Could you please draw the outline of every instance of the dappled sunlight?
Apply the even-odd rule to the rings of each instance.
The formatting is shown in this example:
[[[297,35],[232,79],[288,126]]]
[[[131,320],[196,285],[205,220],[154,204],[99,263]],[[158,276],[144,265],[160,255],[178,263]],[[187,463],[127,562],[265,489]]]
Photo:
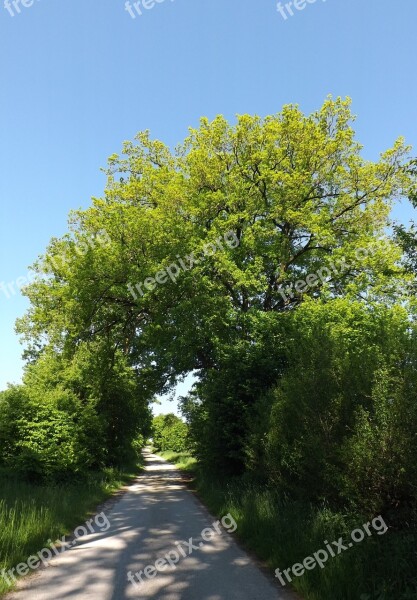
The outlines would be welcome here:
[[[145,452],[146,467],[144,472],[128,489],[127,493],[106,513],[110,524],[108,531],[87,535],[79,539],[77,546],[53,560],[50,568],[43,570],[19,583],[18,591],[9,596],[7,600],[45,600],[91,598],[102,600],[124,600],[138,598],[149,600],[267,600],[289,598],[261,573],[222,527],[206,542],[202,536],[202,531],[217,522],[199,503],[183,484],[179,483],[180,476],[176,469],[158,457]],[[167,556],[171,556],[172,564],[167,564],[147,578],[143,571]],[[191,539],[193,547],[187,545]],[[128,580],[128,572],[133,580]]]

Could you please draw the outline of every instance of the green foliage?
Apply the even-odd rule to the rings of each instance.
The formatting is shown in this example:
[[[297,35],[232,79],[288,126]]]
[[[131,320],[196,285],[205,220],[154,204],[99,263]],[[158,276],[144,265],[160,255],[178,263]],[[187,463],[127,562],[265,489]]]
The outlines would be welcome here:
[[[37,404],[30,396],[26,396],[27,390],[23,387],[13,388],[3,393],[0,405],[0,458],[2,466],[34,480],[39,480],[43,478],[58,479],[72,477],[88,469],[94,459],[83,442],[83,427],[90,426],[99,428],[99,421],[91,421],[90,417],[94,415],[80,413],[76,416],[69,409],[63,410],[59,408],[60,403],[76,404],[75,398],[71,398],[68,392],[58,390],[52,391],[44,399],[43,404]],[[86,439],[93,441],[92,429]]]
[[[416,453],[417,405],[414,391],[417,372],[415,333],[403,308],[388,309],[381,306],[368,308],[359,303],[340,300],[325,304],[307,303],[293,314],[293,335],[289,345],[290,367],[276,388],[269,428],[265,442],[269,479],[283,489],[302,497],[316,500],[325,499],[337,504],[350,503],[362,511],[379,512],[402,506],[417,505],[416,470],[414,457]]]
[[[130,363],[141,373],[141,384],[149,399],[173,385],[176,378],[192,370],[219,368],[225,346],[232,346],[239,340],[251,341],[251,329],[244,330],[247,315],[255,325],[264,313],[287,310],[310,298],[361,294],[392,301],[399,272],[396,262],[401,255],[398,248],[385,234],[392,199],[408,194],[415,176],[404,168],[408,152],[401,139],[375,163],[363,160],[351,125],[350,101],[328,99],[320,110],[306,117],[296,106],[285,106],[281,113],[264,118],[246,115],[239,116],[235,125],[229,125],[224,118],[202,119],[176,154],[144,132],[123,147],[123,156],[114,155],[109,159],[108,182],[104,198],[94,199],[92,208],[72,214],[72,232],[60,240],[53,239],[45,255],[35,264],[38,280],[25,289],[32,306],[17,327],[29,345],[28,356],[36,357],[46,343],[73,353],[80,341],[93,338],[112,348],[122,348]],[[175,283],[153,284],[135,292],[135,287],[168,266],[193,253],[203,260],[180,272]],[[324,267],[330,269],[331,277],[308,288],[301,286],[289,303],[283,296],[279,286],[295,284]],[[204,253],[205,246],[229,235],[238,245],[223,245],[214,253]],[[344,259],[349,268],[334,270],[330,264]],[[95,242],[103,231],[107,232],[106,245]],[[370,250],[367,259],[360,258],[357,250]],[[383,242],[375,252],[375,239]]]
[[[417,273],[417,223],[413,220],[407,229],[404,225],[394,224],[395,239],[401,248],[403,253],[402,262],[403,267],[406,274],[407,292],[407,298],[415,316],[417,307],[416,302],[417,281],[416,277]],[[410,192],[409,199],[415,209],[417,207],[417,182]],[[408,166],[409,171],[412,175],[417,176],[417,159],[413,159]]]
[[[187,450],[189,445],[188,440],[188,426],[180,418],[173,414],[155,416],[152,425],[152,436],[154,448],[158,451],[171,451],[177,453],[183,452]]]
[[[174,452],[170,450],[157,453],[169,462],[175,464],[181,471],[194,472],[197,467],[197,461],[195,457],[188,451],[182,452]]]
[[[353,129],[349,100],[328,98],[320,110],[304,116],[296,105],[285,106],[279,114],[264,117],[240,115],[232,126],[222,116],[201,121],[175,153],[144,131],[109,159],[107,186],[103,198],[95,198],[89,209],[72,213],[69,234],[53,240],[34,266],[37,279],[25,289],[31,306],[16,328],[25,341],[28,365],[23,385],[0,395],[0,465],[35,479],[63,480],[108,465],[124,464],[152,432],[155,448],[182,453],[190,448],[206,472],[215,476],[241,476],[304,505],[326,501],[334,511],[385,512],[401,530],[416,522],[416,359],[414,290],[416,270],[416,231],[397,228],[395,237],[388,236],[391,203],[406,197],[416,200],[417,168],[401,138],[375,162],[364,160]],[[168,392],[189,372],[194,372],[198,382],[181,404],[187,425],[173,415],[155,418],[151,425],[149,406],[156,395]],[[181,261],[186,265],[163,284],[156,284],[156,274]],[[271,512],[270,499],[259,501],[259,511]],[[374,588],[369,593],[392,593]]]
[[[209,370],[201,375],[200,379],[189,395],[181,400],[182,410],[190,425],[190,436],[195,454],[206,468],[222,471],[226,474],[242,473],[246,469],[247,458],[244,453],[248,442],[248,437],[252,435],[254,422],[259,410],[259,398],[266,393],[282,374],[285,368],[285,315],[268,313],[254,318],[252,314],[246,315],[242,322],[242,331],[248,331],[248,339],[243,338],[230,345],[224,345],[218,368]]]
[[[344,479],[345,485],[345,496],[373,513],[384,511],[391,517],[397,527],[402,527],[405,520],[417,524],[417,467],[415,458],[417,454],[417,400],[416,395],[417,373],[415,361],[416,349],[414,336],[412,354],[406,357],[403,365],[389,371],[376,371],[372,398],[372,406],[367,409],[362,408],[358,409],[354,435],[346,441],[342,451],[346,472]]]
[[[407,167],[408,149],[401,138],[375,162],[365,161],[354,135],[349,100],[328,98],[321,109],[306,117],[296,105],[285,106],[281,113],[263,118],[241,114],[233,126],[220,116],[210,122],[204,118],[175,153],[145,132],[123,146],[123,154],[110,156],[105,197],[95,199],[91,208],[71,214],[71,231],[61,239],[53,239],[44,255],[34,266],[38,279],[25,290],[32,305],[17,325],[28,346],[26,355],[34,361],[57,353],[68,376],[61,386],[92,407],[101,420],[107,461],[125,455],[125,444],[137,436],[135,410],[142,410],[142,423],[146,422],[145,408],[155,395],[169,391],[178,379],[193,370],[200,376],[195,403],[191,396],[185,411],[193,413],[190,438],[202,460],[229,473],[243,472],[249,459],[255,464],[264,450],[258,450],[252,424],[264,429],[257,400],[267,394],[282,374],[287,356],[285,315],[307,299],[358,298],[392,304],[401,294],[402,273],[398,263],[401,255],[398,245],[385,235],[392,200],[413,193],[416,175]],[[174,283],[142,285],[145,280],[192,254],[200,260],[180,271]],[[309,286],[297,284],[323,268],[331,274]],[[293,285],[294,293],[289,300],[280,287]],[[207,252],[207,244],[216,244],[216,252]],[[333,268],[341,260],[346,267]],[[94,455],[102,461],[98,448]]]
[[[131,369],[126,367],[121,356],[116,356],[111,369],[104,369],[87,347],[81,346],[71,361],[50,352],[45,352],[35,364],[28,366],[22,386],[14,387],[0,394],[0,465],[36,481],[44,479],[57,481],[84,476],[91,470],[111,465],[120,466],[130,461],[138,451],[132,446],[137,443],[141,432],[145,434],[149,431],[150,423],[149,410],[141,400],[135,375]]]

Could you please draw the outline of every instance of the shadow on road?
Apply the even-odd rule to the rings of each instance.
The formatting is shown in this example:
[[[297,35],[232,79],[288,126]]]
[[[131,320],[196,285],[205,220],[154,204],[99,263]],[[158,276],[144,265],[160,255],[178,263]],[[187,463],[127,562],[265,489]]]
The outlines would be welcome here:
[[[53,560],[50,567],[20,582],[18,591],[8,596],[8,600],[126,600],[134,598],[166,600],[288,600],[295,597],[276,586],[258,570],[251,560],[234,542],[224,529],[207,543],[201,537],[201,532],[215,521],[182,483],[182,476],[175,468],[156,456],[145,452],[145,471],[106,515],[111,523],[108,531],[89,535],[79,540],[76,547]],[[151,579],[143,578],[143,583],[136,586],[128,581],[126,574],[140,572],[170,551],[177,550],[175,543],[192,537],[194,544],[203,545],[185,557],[181,557],[175,568],[168,567]]]

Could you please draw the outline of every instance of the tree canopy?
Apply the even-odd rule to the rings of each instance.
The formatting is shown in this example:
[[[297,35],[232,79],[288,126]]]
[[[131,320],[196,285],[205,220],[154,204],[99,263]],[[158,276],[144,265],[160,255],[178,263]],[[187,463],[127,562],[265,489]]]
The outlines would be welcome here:
[[[326,318],[342,336],[358,335],[350,320],[339,326],[334,310],[347,318],[355,305],[355,323],[374,323],[377,314],[382,322],[397,322],[395,308],[407,302],[407,282],[412,277],[413,255],[409,255],[408,270],[402,259],[411,248],[413,233],[400,229],[391,236],[389,217],[393,202],[416,194],[415,164],[401,138],[375,162],[364,159],[352,125],[350,100],[328,98],[320,110],[305,116],[296,105],[285,106],[279,114],[264,117],[241,115],[231,125],[220,115],[210,122],[205,117],[174,152],[145,131],[123,146],[123,154],[110,156],[104,196],[93,199],[91,207],[71,213],[69,234],[52,239],[46,251],[35,264],[36,280],[25,289],[31,306],[16,327],[26,340],[28,364],[25,386],[55,397],[58,389],[77,399],[55,400],[60,407],[73,403],[72,415],[82,414],[89,407],[102,424],[103,438],[93,456],[104,456],[106,446],[123,453],[123,442],[149,430],[149,404],[155,395],[169,391],[186,373],[195,372],[198,380],[192,392],[181,404],[190,424],[190,442],[201,459],[228,472],[240,472],[269,454],[265,436],[273,425],[262,417],[276,418],[276,384],[302,373],[326,380],[328,368],[319,347],[329,348]],[[361,394],[371,396],[377,369],[368,356],[367,387],[360,386],[350,366],[344,377],[355,397],[342,402],[344,414],[337,417],[336,434],[348,427],[354,428],[357,411],[370,409]],[[324,307],[315,326],[320,345],[309,344],[307,354],[301,353],[316,315],[314,307]],[[292,386],[290,405],[295,407],[302,391]],[[315,368],[308,366],[308,351],[316,354]],[[351,347],[345,339],[340,356]],[[292,349],[301,346],[298,360]]]
[[[243,114],[233,126],[220,116],[211,121],[202,118],[199,129],[191,129],[188,138],[173,152],[160,141],[151,140],[148,132],[140,133],[134,142],[125,142],[122,155],[109,158],[107,187],[103,198],[95,198],[89,210],[73,212],[71,233],[61,239],[53,239],[46,252],[34,266],[39,277],[26,291],[32,306],[17,327],[29,343],[29,356],[36,357],[48,344],[63,352],[74,352],[80,343],[100,342],[103,347],[120,350],[140,373],[142,383],[152,394],[172,384],[177,377],[192,370],[213,368],[218,364],[224,345],[239,339],[251,340],[254,323],[269,313],[279,313],[294,308],[306,298],[362,297],[375,298],[392,287],[398,269],[399,249],[385,234],[392,201],[409,194],[414,179],[406,167],[408,150],[401,138],[375,162],[362,159],[360,145],[355,139],[349,100],[327,100],[318,112],[305,117],[296,105],[285,106],[281,113],[263,118]],[[132,294],[132,288],[182,260],[185,266],[173,281],[140,287],[143,293]],[[237,240],[235,247],[216,245],[218,240],[232,234]],[[208,243],[217,248],[216,252],[206,252]],[[328,276],[313,277],[318,271]]]

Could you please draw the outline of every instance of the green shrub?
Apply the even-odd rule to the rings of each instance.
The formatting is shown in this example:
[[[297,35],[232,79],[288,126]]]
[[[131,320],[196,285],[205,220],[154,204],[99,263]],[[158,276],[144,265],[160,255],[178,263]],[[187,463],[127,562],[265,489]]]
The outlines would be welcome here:
[[[189,448],[188,435],[188,427],[180,418],[173,414],[166,415],[161,415],[154,417],[152,429],[153,440],[153,444],[156,450],[161,451],[166,451],[181,452],[185,451]]]

